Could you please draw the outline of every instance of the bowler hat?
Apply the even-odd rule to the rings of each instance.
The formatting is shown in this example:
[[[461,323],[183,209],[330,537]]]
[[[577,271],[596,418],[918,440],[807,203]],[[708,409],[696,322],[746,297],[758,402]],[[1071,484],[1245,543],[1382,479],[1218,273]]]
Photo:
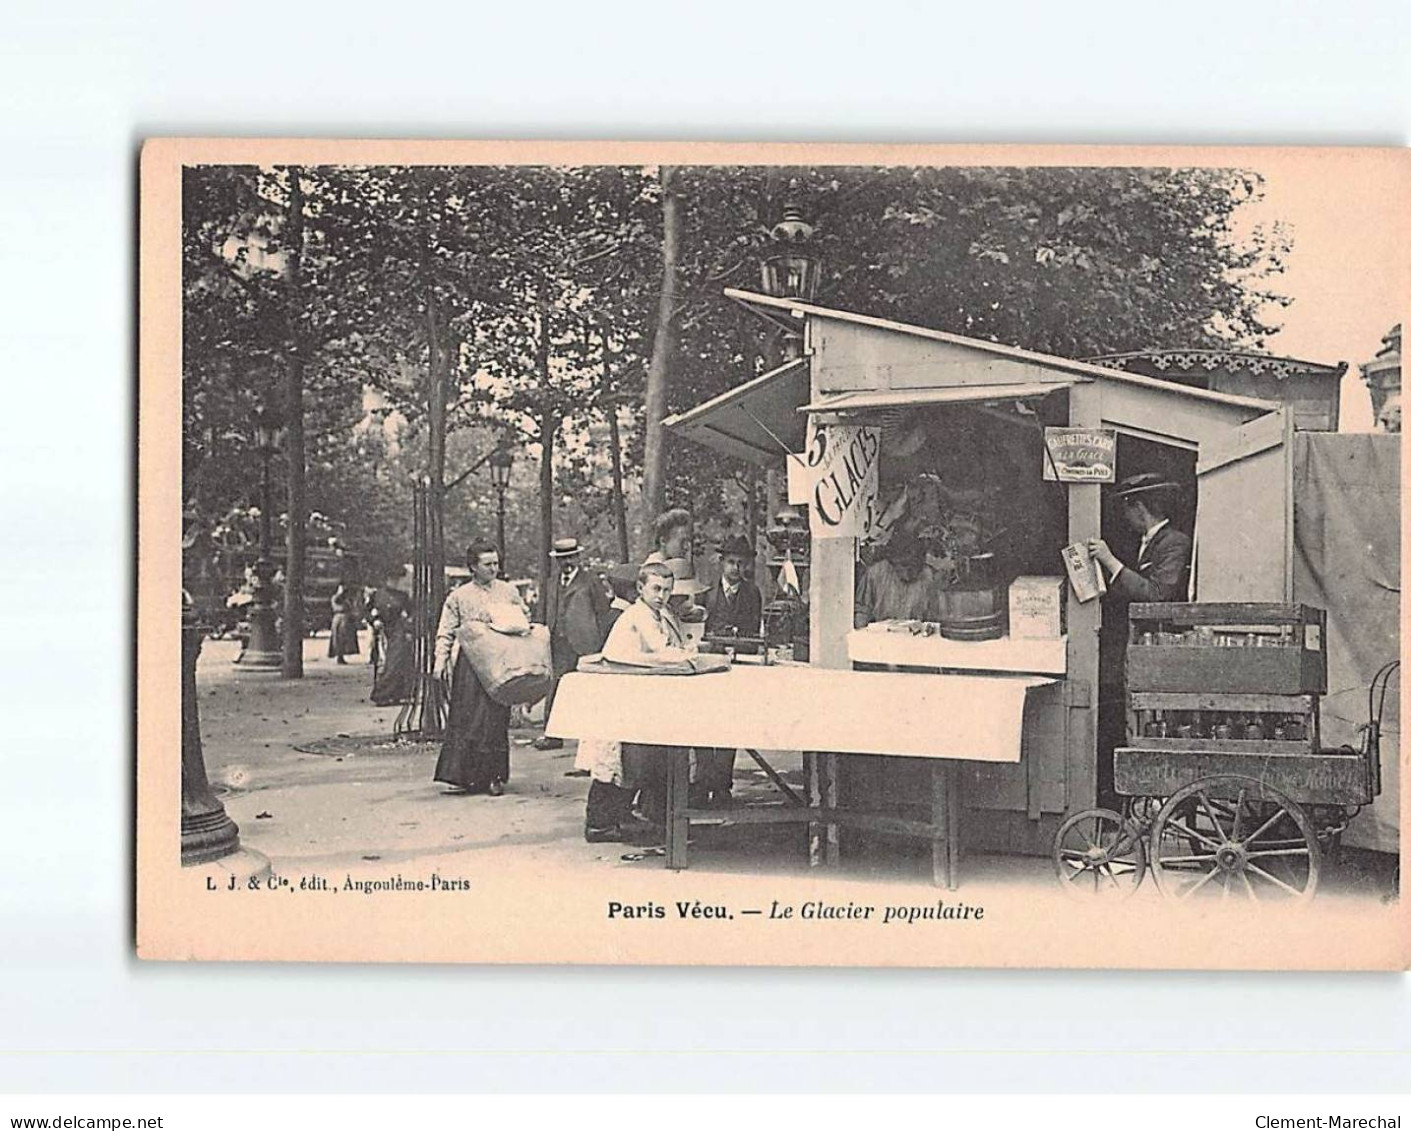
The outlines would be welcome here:
[[[550,552],[550,558],[565,558],[580,555],[584,550],[575,537],[566,537],[556,539]]]
[[[1179,490],[1179,486],[1158,473],[1150,472],[1131,476],[1116,484],[1115,497],[1124,499],[1149,493],[1164,492],[1175,492]]]
[[[749,539],[740,534],[734,534],[724,539],[719,549],[719,553],[721,557],[734,555],[746,558],[755,558],[755,550]]]

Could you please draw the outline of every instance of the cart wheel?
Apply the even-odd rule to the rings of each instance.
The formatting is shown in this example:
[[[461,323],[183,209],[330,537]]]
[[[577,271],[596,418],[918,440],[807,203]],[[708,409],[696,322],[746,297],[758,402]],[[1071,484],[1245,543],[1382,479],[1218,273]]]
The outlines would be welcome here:
[[[1127,899],[1140,885],[1145,874],[1146,858],[1139,828],[1116,812],[1105,809],[1090,809],[1074,814],[1061,825],[1055,838],[1053,860],[1057,875],[1065,892],[1079,898],[1100,897],[1112,900]]]
[[[1187,785],[1168,798],[1149,833],[1153,879],[1161,893],[1183,900],[1202,892],[1223,899],[1233,895],[1253,902],[1304,901],[1312,898],[1317,887],[1321,857],[1315,830],[1304,809],[1279,790],[1252,778],[1236,775],[1216,775]]]

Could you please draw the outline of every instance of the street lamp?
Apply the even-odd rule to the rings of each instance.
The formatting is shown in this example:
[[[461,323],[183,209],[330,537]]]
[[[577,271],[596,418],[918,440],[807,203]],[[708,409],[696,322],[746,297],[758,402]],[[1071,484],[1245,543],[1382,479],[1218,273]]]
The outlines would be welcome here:
[[[245,669],[280,669],[282,662],[282,647],[279,633],[276,627],[276,614],[272,581],[275,569],[271,554],[271,513],[272,509],[270,463],[282,443],[284,428],[283,418],[277,409],[261,405],[253,413],[252,420],[255,443],[261,459],[262,471],[259,535],[259,556],[254,568],[254,578],[249,618],[250,632],[246,646],[236,661]]]
[[[492,482],[497,494],[497,543],[502,577],[507,577],[505,528],[506,495],[513,463],[513,451],[508,445],[502,442],[490,455],[488,460]]]
[[[784,204],[782,217],[771,230],[770,237],[776,247],[776,253],[762,262],[762,285],[766,295],[812,301],[816,293],[821,266],[818,258],[809,254],[808,247],[814,235],[814,226],[806,220],[796,196],[798,186],[795,180],[789,187],[789,195]]]
[[[772,297],[796,299],[811,303],[816,294],[821,268],[820,260],[809,253],[809,246],[814,234],[814,226],[805,219],[797,198],[799,182],[791,180],[783,207],[782,217],[769,232],[777,252],[761,262],[761,278],[763,291]],[[803,355],[800,335],[785,332],[782,344],[786,360],[793,360]]]

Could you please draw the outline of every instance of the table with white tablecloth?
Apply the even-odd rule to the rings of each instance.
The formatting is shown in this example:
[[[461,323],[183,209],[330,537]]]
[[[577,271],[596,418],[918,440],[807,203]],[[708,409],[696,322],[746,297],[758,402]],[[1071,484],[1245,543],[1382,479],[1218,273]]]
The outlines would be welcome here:
[[[618,740],[661,747],[667,762],[667,867],[686,868],[686,840],[691,818],[711,818],[743,823],[805,822],[818,829],[838,825],[920,837],[932,841],[935,878],[953,888],[956,881],[958,806],[953,769],[957,761],[1019,762],[1026,693],[1053,680],[1045,676],[1002,674],[951,674],[833,670],[798,664],[770,665],[739,663],[725,671],[696,675],[566,673],[560,684],[545,734],[560,738]],[[700,811],[688,809],[689,748],[718,747],[750,750],[793,749],[806,751],[810,789],[807,804]],[[932,814],[929,822],[839,807],[825,759],[835,754],[902,756],[932,760]]]

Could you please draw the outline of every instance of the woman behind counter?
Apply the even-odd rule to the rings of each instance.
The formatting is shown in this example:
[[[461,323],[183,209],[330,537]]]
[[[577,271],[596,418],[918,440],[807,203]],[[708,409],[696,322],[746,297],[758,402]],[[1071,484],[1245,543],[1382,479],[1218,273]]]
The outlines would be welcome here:
[[[464,623],[494,621],[494,609],[515,606],[527,620],[528,612],[516,588],[498,579],[499,557],[496,547],[488,541],[475,541],[467,550],[466,563],[472,578],[447,596],[438,625],[433,676],[443,682],[450,676],[449,715],[433,780],[450,786],[453,793],[485,793],[499,797],[510,776],[508,734],[510,708],[494,701],[482,686],[467,656],[455,647],[457,631]]]

